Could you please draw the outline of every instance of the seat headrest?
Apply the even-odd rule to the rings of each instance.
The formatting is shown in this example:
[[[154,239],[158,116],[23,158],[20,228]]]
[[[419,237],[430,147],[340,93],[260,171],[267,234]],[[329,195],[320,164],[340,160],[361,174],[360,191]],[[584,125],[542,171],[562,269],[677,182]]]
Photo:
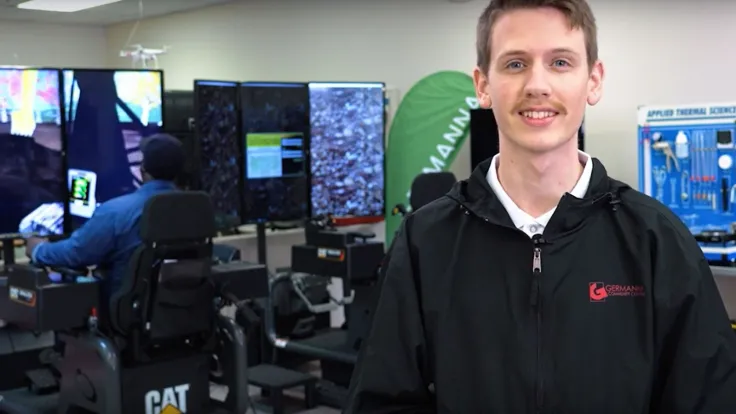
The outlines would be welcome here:
[[[140,229],[140,237],[144,243],[162,243],[192,240],[200,240],[215,237],[216,232],[214,208],[209,195],[203,192],[177,191],[166,193],[158,194],[150,198],[147,202],[142,213]]]
[[[440,198],[446,194],[452,187],[457,180],[452,172],[436,172],[432,173],[424,173],[416,176],[412,183],[410,198],[410,202],[412,210],[416,210],[431,202]]]

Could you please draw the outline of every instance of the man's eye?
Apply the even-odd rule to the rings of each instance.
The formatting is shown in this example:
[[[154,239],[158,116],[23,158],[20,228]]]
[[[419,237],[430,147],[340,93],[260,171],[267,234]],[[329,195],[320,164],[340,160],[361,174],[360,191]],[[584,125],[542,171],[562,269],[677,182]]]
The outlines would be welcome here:
[[[506,68],[511,69],[519,69],[523,68],[523,63],[522,63],[518,61],[511,61],[513,62],[509,62],[506,66]]]
[[[555,60],[553,64],[554,66],[561,67],[565,67],[570,66],[569,62],[568,62],[565,60]]]

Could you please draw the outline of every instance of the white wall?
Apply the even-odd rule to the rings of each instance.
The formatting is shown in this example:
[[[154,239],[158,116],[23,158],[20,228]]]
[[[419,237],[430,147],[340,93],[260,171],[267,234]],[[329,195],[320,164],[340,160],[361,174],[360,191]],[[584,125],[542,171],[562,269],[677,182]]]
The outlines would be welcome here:
[[[607,64],[607,77],[603,101],[589,113],[586,124],[590,144],[589,149],[605,163],[609,172],[637,187],[637,166],[636,109],[637,105],[662,104],[680,104],[710,102],[736,101],[736,84],[733,80],[736,61],[732,39],[736,37],[736,26],[729,24],[729,16],[736,15],[736,2],[712,0],[693,2],[657,0],[612,2],[604,0],[596,0],[595,6],[600,28],[599,38],[601,57]]]
[[[0,20],[0,65],[20,65],[58,67],[62,66],[71,67],[105,67],[107,58],[106,53],[107,42],[104,28],[84,26],[58,25]]]
[[[458,70],[470,72],[475,62],[474,45],[475,21],[488,0],[475,0],[461,5],[444,0],[339,0],[249,0],[245,2],[145,21],[139,26],[134,42],[152,46],[169,44],[174,48],[161,61],[169,88],[190,88],[193,78],[248,80],[380,80],[404,92],[421,77],[439,70]],[[736,82],[732,82],[736,60],[731,39],[736,38],[736,28],[731,21],[736,12],[736,2],[713,0],[698,2],[591,0],[599,25],[599,44],[602,57],[607,64],[606,93],[600,105],[589,110],[586,121],[589,152],[601,159],[613,175],[636,186],[636,107],[644,104],[736,100]],[[112,26],[108,31],[108,64],[117,66],[130,64],[115,56],[129,35],[131,24]],[[459,156],[453,168],[460,178],[468,175],[469,155],[466,147]]]

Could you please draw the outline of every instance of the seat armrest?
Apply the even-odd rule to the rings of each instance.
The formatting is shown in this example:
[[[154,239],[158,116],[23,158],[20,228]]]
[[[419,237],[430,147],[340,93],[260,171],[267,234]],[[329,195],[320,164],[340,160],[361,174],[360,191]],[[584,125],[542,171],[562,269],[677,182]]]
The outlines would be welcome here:
[[[52,271],[58,273],[64,276],[74,277],[83,276],[87,276],[89,273],[89,269],[85,268],[83,269],[78,269],[63,267],[48,267]]]
[[[82,276],[88,276],[90,272],[88,268],[83,268],[79,269],[71,268],[60,266],[47,266],[41,265],[33,262],[30,264],[38,268],[45,269],[49,271],[49,273],[59,273],[62,277],[62,281],[74,281],[77,277]]]
[[[354,231],[356,232],[350,232],[349,231],[348,236],[356,239],[360,239],[365,242],[366,240],[375,238],[376,234],[372,232],[363,231],[365,232]]]

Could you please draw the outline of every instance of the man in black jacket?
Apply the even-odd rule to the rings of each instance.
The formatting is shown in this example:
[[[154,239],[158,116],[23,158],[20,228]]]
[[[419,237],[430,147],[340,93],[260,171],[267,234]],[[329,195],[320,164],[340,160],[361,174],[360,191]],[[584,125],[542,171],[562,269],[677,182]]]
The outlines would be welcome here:
[[[577,150],[577,134],[586,104],[595,105],[601,97],[604,68],[597,55],[595,20],[586,0],[493,0],[479,20],[475,85],[481,106],[493,108],[499,128],[500,154],[480,165],[468,180],[458,182],[448,195],[405,217],[384,265],[384,281],[372,328],[354,374],[346,413],[631,414],[736,413],[736,339],[706,260],[692,236],[677,217],[658,202],[609,177],[600,162]]]

